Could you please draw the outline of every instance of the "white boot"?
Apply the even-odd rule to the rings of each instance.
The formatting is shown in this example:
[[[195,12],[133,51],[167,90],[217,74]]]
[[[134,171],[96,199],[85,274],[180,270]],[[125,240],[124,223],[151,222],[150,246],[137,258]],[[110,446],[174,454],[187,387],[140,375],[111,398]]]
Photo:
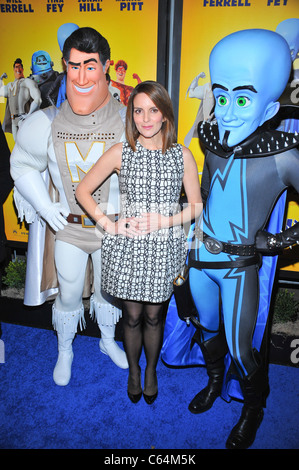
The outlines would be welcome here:
[[[112,361],[119,367],[126,370],[129,366],[125,352],[121,349],[115,341],[115,326],[121,317],[121,310],[111,304],[101,304],[95,301],[93,295],[90,300],[90,314],[95,317],[101,332],[101,338],[99,344],[101,352],[109,356]]]
[[[115,334],[115,325],[100,325],[101,335],[100,344],[99,342],[101,352],[109,356],[114,363],[119,367],[123,369],[127,369],[129,367],[126,355],[124,351],[119,347],[114,338]]]
[[[71,369],[73,358],[72,342],[77,331],[78,323],[80,323],[81,330],[83,329],[84,321],[84,309],[83,304],[78,311],[68,312],[58,311],[53,304],[52,315],[53,328],[57,331],[58,341],[58,359],[53,372],[53,378],[55,383],[60,386],[65,386],[69,383],[71,376]]]

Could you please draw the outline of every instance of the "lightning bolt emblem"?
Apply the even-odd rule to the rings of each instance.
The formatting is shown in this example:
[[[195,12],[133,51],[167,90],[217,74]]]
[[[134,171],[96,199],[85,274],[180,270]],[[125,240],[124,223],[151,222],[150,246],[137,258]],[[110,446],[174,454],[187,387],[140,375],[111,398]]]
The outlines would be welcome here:
[[[226,162],[224,170],[217,169],[212,178],[207,205],[204,215],[204,231],[221,240],[230,243],[242,244],[248,239],[248,218],[247,199],[246,176],[246,159],[234,159],[233,154]]]

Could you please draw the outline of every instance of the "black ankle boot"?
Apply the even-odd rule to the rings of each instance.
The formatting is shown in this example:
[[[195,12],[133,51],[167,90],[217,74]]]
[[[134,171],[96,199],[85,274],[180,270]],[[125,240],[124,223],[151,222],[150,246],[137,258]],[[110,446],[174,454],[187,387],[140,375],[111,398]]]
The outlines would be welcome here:
[[[243,407],[241,416],[238,422],[234,427],[231,432],[227,440],[226,445],[226,449],[248,449],[253,443],[255,439],[257,431],[262,421],[264,414],[263,408],[247,408],[245,404]]]
[[[254,353],[258,363],[257,367],[251,374],[240,380],[240,383],[244,399],[244,404],[239,422],[234,427],[231,432],[226,443],[226,447],[229,449],[247,449],[252,445],[255,439],[257,431],[263,419],[264,413],[263,409],[266,405],[266,398],[269,393],[268,375],[265,368],[262,363],[261,358],[256,350]]]
[[[221,394],[225,368],[224,363],[224,358],[227,352],[227,345],[223,327],[221,328],[218,334],[205,342],[199,343],[206,365],[209,378],[208,385],[197,394],[190,403],[188,408],[192,413],[197,414],[202,413],[210,409],[215,401]]]

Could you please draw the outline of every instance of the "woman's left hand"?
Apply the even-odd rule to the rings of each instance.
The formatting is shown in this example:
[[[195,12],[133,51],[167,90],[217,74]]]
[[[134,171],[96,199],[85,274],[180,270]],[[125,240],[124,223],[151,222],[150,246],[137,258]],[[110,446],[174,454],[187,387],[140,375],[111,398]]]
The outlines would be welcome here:
[[[145,234],[153,232],[163,228],[169,227],[169,218],[158,213],[142,213],[140,217],[136,217],[134,221],[138,222],[137,228],[140,233],[141,234]]]

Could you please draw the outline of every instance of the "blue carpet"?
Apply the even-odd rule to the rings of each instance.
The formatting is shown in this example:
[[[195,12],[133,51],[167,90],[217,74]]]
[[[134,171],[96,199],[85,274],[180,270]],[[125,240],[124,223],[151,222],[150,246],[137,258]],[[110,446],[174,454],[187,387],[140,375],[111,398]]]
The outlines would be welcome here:
[[[0,364],[0,449],[198,449],[224,449],[229,432],[239,418],[243,404],[235,401],[228,403],[219,398],[211,410],[201,415],[192,415],[187,408],[194,395],[207,383],[206,372],[203,368],[172,369],[167,367],[160,361],[158,367],[159,393],[157,400],[151,407],[142,400],[136,406],[130,402],[126,394],[128,371],[117,368],[108,357],[100,352],[97,338],[78,335],[74,342],[74,358],[72,379],[67,387],[56,386],[51,378],[57,355],[57,341],[53,331],[2,323],[2,338],[5,348],[5,362]],[[270,364],[269,374],[271,391],[268,400],[264,419],[252,449],[299,449],[299,368]],[[144,370],[145,359],[142,355],[141,366]]]

